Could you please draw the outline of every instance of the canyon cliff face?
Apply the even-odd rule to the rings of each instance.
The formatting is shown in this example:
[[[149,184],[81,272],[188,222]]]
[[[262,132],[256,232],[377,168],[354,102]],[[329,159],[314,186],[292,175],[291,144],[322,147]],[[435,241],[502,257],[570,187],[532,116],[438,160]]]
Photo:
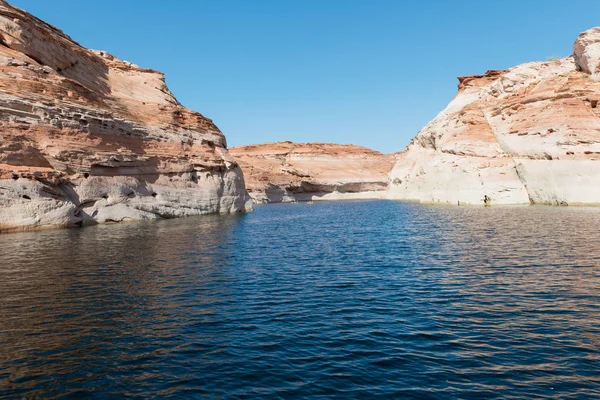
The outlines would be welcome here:
[[[244,172],[248,192],[256,203],[322,200],[373,199],[385,197],[387,185],[387,176],[394,163],[394,156],[380,153],[360,146],[317,143],[278,142],[236,147],[230,149],[231,154],[236,158]]]
[[[576,40],[574,55],[562,59],[528,63],[503,71],[489,71],[483,75],[459,77],[459,93],[443,111],[423,128],[399,156],[389,178],[388,198],[457,204],[543,204],[566,205],[587,204],[600,205],[600,82],[600,28],[595,28],[581,34]]]
[[[45,227],[63,227],[138,219],[168,218],[210,213],[227,213],[251,210],[251,201],[245,190],[241,169],[227,151],[225,137],[209,119],[180,105],[166,86],[163,74],[118,59],[103,51],[91,51],[80,46],[59,30],[0,0],[0,232]]]

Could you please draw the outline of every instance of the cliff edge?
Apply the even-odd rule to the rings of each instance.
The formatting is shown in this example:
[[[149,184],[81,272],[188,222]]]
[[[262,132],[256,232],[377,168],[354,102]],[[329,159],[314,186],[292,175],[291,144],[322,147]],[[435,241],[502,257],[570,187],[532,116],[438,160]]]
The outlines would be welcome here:
[[[600,205],[600,82],[600,28],[594,28],[579,35],[575,43],[574,54],[566,58],[525,64],[503,71],[493,70],[481,75],[459,77],[459,92],[446,108],[423,128],[402,153],[398,154],[396,163],[389,177],[388,198],[456,204],[527,204],[531,203],[560,205],[575,204]]]
[[[225,137],[209,119],[180,105],[167,87],[162,73],[120,60],[105,52],[85,49],[56,28],[0,0],[0,232],[47,227],[65,227],[137,219],[171,218],[198,214],[239,212],[251,209],[251,202],[246,193],[241,169],[227,151]]]

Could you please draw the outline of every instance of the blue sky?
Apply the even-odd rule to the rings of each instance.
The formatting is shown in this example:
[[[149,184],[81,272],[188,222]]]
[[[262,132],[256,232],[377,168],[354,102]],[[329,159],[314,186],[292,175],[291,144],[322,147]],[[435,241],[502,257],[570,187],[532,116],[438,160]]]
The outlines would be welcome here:
[[[61,0],[11,0],[13,4],[55,25],[86,47],[105,50],[123,59],[165,72],[168,86],[183,104],[214,120],[227,137],[230,146],[284,140],[307,142],[317,141],[363,145],[387,153],[401,150],[418,131],[446,105],[456,93],[456,76],[481,73],[489,69],[502,69],[525,62],[569,55],[578,32],[600,24],[600,0],[563,1],[555,0],[420,0],[113,0],[91,1]]]

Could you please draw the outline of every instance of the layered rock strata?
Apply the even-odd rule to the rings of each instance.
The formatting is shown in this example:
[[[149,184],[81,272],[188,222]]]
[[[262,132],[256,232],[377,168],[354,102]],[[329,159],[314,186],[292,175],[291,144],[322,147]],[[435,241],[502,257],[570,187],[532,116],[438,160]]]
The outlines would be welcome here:
[[[386,197],[387,176],[394,163],[394,155],[386,155],[360,146],[317,143],[305,143],[279,142],[256,145],[234,147],[229,150],[243,169],[249,193],[256,203],[320,200],[375,199]]]
[[[245,190],[241,169],[227,151],[225,137],[209,119],[180,105],[167,87],[162,73],[120,60],[105,52],[85,49],[59,30],[23,11],[0,0],[0,232],[47,227],[63,227],[138,219],[168,218],[210,213],[226,213],[250,210],[251,202]]]
[[[600,28],[595,28],[581,34],[576,40],[574,55],[562,59],[528,63],[503,71],[489,71],[482,75],[459,77],[459,92],[446,108],[422,129],[403,152],[398,154],[396,163],[389,177],[388,198],[457,204],[526,204],[530,203],[564,205],[571,204],[600,204],[600,82]]]

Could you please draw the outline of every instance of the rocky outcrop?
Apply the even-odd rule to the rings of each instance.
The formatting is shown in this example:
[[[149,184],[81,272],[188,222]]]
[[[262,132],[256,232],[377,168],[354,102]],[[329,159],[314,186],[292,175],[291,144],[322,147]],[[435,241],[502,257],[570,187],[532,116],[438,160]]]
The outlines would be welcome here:
[[[209,119],[180,105],[166,86],[163,74],[118,59],[105,52],[86,50],[62,32],[25,12],[0,0],[0,232],[5,231],[46,227],[63,227],[137,219],[168,218],[209,213],[227,213],[251,209],[251,202],[245,190],[241,169],[227,151],[225,137]]]
[[[389,177],[388,198],[457,204],[506,204],[533,203],[562,205],[571,204],[600,204],[600,82],[600,27],[580,34],[575,44],[575,52],[572,56],[557,60],[524,64],[504,71],[490,71],[483,75],[459,78],[459,92],[446,108],[422,129],[403,152],[398,154],[396,163]]]
[[[376,151],[359,146],[318,143],[305,143],[280,142],[234,147],[230,149],[231,154],[236,158],[244,172],[248,192],[256,203],[321,200],[370,199],[384,198],[387,185],[387,175],[392,167],[394,160],[393,155],[384,155]]]

